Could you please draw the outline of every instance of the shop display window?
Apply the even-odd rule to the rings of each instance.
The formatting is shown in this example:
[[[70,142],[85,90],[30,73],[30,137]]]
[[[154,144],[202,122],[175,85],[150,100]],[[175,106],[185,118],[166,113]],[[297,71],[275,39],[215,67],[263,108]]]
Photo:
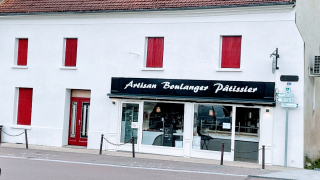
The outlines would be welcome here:
[[[184,126],[183,128],[184,120],[184,104],[170,103],[148,102],[144,102],[143,121],[142,144],[147,145],[162,146],[182,148],[183,146],[183,138]]]
[[[138,123],[139,105],[140,104],[124,103],[122,105],[122,114],[121,129],[121,133],[120,142],[122,143],[126,143],[132,139],[133,136],[135,140],[135,142],[133,143],[137,144],[137,140],[138,130],[137,128],[132,128],[132,127],[134,123]]]
[[[236,110],[235,136],[235,145],[234,147],[236,151],[234,152],[234,156],[235,160],[239,161],[243,161],[256,163],[258,161],[258,157],[259,153],[258,154],[259,144],[259,124],[260,120],[259,116],[260,110],[259,108],[253,108],[237,107]],[[250,153],[239,153],[241,152],[252,152]]]
[[[235,134],[237,138],[235,139],[239,139],[252,140],[257,139],[258,141],[259,133],[259,110],[261,109],[255,108],[244,108],[238,107],[236,110],[236,123]]]
[[[205,150],[214,151],[221,151],[222,143],[226,144],[225,145],[225,151],[230,153],[231,149],[232,122],[232,106],[215,105],[201,104],[195,104],[194,115],[193,138],[193,149]]]

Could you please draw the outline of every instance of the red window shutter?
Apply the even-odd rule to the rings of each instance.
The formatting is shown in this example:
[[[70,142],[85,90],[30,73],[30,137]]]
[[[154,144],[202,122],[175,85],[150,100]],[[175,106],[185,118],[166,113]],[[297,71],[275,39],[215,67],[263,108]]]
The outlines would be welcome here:
[[[77,39],[66,39],[66,44],[65,61],[65,66],[76,66],[77,52]]]
[[[27,65],[27,61],[28,47],[28,39],[19,39],[18,42],[18,52],[17,61],[17,65],[25,65],[23,66]]]
[[[163,56],[164,42],[164,38],[148,38],[147,51],[147,60],[146,67],[150,67],[161,68],[163,67]]]
[[[241,36],[232,36],[234,37],[229,36],[225,36],[222,40],[222,53],[221,64],[221,68],[240,68],[241,47]]]
[[[154,67],[153,54],[154,38],[148,38],[147,51],[147,60],[146,67]]]
[[[32,103],[32,95],[33,89],[31,88],[19,88],[19,94],[18,107],[17,124],[20,125],[31,125],[31,121]]]

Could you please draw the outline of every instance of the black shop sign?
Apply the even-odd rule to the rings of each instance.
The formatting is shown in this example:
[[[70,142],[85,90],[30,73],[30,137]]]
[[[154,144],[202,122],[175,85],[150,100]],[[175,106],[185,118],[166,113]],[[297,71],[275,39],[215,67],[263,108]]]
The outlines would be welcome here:
[[[264,100],[268,99],[274,100],[274,96],[275,82],[263,82],[241,81],[232,81],[210,80],[195,80],[173,79],[162,79],[140,78],[131,78],[113,77],[111,85],[111,94],[123,94],[157,96],[193,97],[223,98],[234,99],[247,99]]]

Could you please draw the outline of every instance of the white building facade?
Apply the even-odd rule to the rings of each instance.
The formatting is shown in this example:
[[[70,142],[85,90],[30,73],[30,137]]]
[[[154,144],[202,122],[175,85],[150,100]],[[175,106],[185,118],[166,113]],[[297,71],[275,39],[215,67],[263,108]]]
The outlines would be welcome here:
[[[225,143],[225,161],[245,161],[261,163],[262,145],[266,147],[266,164],[284,166],[285,154],[286,111],[276,100],[276,92],[285,93],[285,87],[289,86],[299,107],[289,110],[287,166],[303,168],[304,146],[304,43],[295,23],[295,8],[292,2],[259,6],[241,6],[230,8],[193,9],[193,10],[134,11],[91,13],[45,13],[24,15],[4,14],[0,17],[0,81],[2,85],[0,96],[3,102],[0,106],[2,130],[10,134],[17,134],[28,128],[29,144],[52,146],[79,145],[85,146],[89,149],[99,149],[101,133],[111,142],[119,144],[127,142],[132,135],[136,138],[136,152],[211,159],[220,159],[222,143]],[[236,68],[223,68],[222,62],[224,37],[241,37],[240,65]],[[163,63],[161,67],[152,68],[147,66],[149,38],[163,38]],[[32,107],[30,124],[24,125],[19,124],[19,110],[22,100],[20,89],[32,89]],[[77,39],[76,66],[66,66],[67,39]],[[28,39],[27,65],[19,65],[19,39]],[[110,151],[124,150],[131,151],[131,145],[115,146],[105,142],[102,149]],[[24,137],[10,137],[2,134],[2,142],[17,143],[24,143]],[[272,72],[272,59],[270,55],[278,48],[279,59],[277,63],[278,69]],[[297,75],[300,81],[288,83],[279,79],[284,75]]]
[[[319,12],[320,2],[316,0],[307,0],[309,1],[297,0],[297,11],[296,24],[298,28],[305,43],[304,72],[305,84],[304,97],[304,137],[305,141],[304,144],[304,148],[305,156],[313,161],[319,160],[320,156],[319,152],[320,148],[320,141],[319,137],[320,133],[319,129],[320,125],[319,117],[320,109],[318,98],[319,100],[319,84],[320,86],[319,77],[320,77],[319,73],[314,73],[313,70],[317,68],[316,57],[320,56],[320,37],[318,33],[319,29],[320,22],[319,17]]]

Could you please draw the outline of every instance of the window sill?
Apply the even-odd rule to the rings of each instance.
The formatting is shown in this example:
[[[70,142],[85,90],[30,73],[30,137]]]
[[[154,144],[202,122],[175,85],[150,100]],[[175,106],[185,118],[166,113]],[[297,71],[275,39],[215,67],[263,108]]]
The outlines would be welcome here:
[[[77,70],[77,67],[72,67],[71,67],[64,66],[59,68],[62,70]]]
[[[141,68],[142,71],[164,71],[164,68]]]
[[[31,128],[31,126],[25,125],[11,125],[11,128],[14,129],[26,129],[30,130]]]
[[[216,71],[219,72],[242,72],[242,69],[238,68],[217,68]]]
[[[16,65],[12,66],[12,69],[28,69],[28,66],[23,66]]]

